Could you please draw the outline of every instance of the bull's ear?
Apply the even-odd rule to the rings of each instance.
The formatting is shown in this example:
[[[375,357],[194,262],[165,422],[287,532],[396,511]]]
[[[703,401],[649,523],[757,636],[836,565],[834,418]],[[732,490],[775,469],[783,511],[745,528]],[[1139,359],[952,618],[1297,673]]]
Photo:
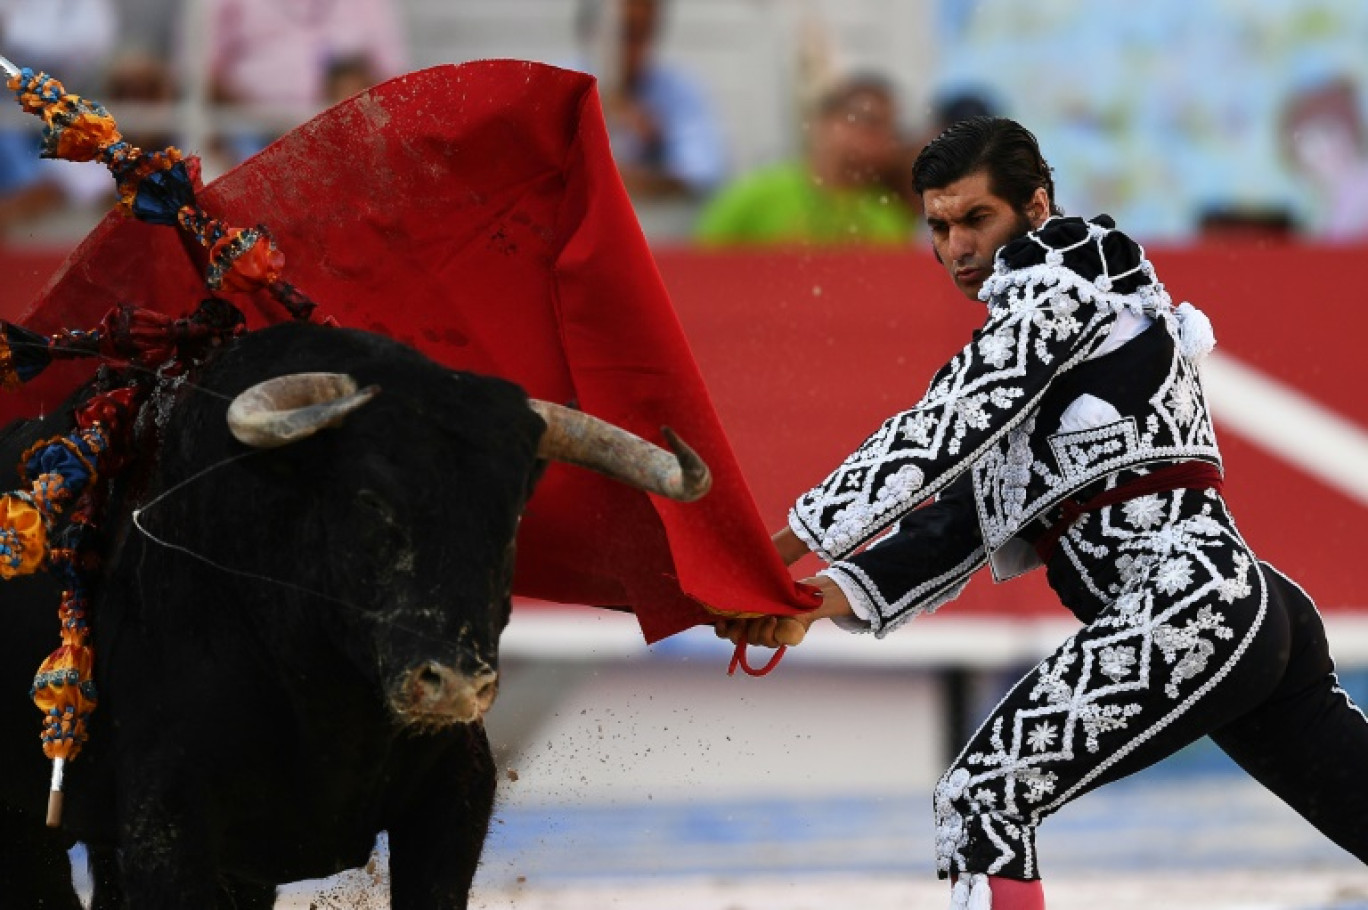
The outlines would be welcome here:
[[[548,425],[537,450],[540,458],[561,461],[585,467],[637,488],[680,501],[694,501],[707,493],[711,485],[710,471],[702,459],[669,428],[661,429],[672,451],[665,450],[621,428],[580,411],[532,398],[528,404]]]
[[[338,373],[298,373],[273,378],[246,389],[233,400],[227,412],[229,428],[235,438],[247,445],[260,448],[277,447],[302,440],[324,428],[337,425],[351,413],[372,399],[381,390],[375,384],[359,390],[353,377]]]

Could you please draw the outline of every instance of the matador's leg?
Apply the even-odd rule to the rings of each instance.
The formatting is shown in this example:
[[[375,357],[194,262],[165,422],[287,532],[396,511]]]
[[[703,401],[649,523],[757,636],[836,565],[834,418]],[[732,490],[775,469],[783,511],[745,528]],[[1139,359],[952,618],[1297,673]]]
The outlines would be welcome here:
[[[942,875],[995,876],[1027,881],[1039,878],[1034,832],[1041,821],[1064,804],[1095,787],[1145,768],[1261,703],[1279,682],[1286,659],[1286,624],[1269,620],[1268,588],[1247,549],[1229,527],[1207,520],[1210,510],[1188,521],[1179,521],[1160,534],[1134,534],[1113,548],[1125,561],[1113,596],[1094,620],[1031,671],[998,706],[939,783],[935,792],[938,869]]]
[[[1363,781],[1365,764],[1368,760],[1368,720],[1339,685],[1327,644],[1323,623],[1312,602],[1301,589],[1270,566],[1263,566],[1274,604],[1282,604],[1289,623],[1291,643],[1288,667],[1278,688],[1257,708],[1212,734],[1212,738],[1251,775],[1288,803],[1323,833],[1361,861],[1368,864],[1368,790]]]

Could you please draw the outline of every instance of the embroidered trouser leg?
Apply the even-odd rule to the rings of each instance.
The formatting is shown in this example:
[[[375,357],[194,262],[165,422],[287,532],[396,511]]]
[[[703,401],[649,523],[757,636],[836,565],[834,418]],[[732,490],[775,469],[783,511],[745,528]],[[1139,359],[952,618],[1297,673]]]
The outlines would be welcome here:
[[[1165,523],[1160,527],[1125,528],[1108,513],[1091,517],[1094,557],[1110,565],[1106,601],[1090,622],[1019,682],[982,726],[935,789],[939,873],[983,873],[1027,880],[1039,877],[1034,841],[1037,824],[1059,807],[1095,787],[1147,767],[1262,703],[1277,686],[1287,659],[1287,624],[1268,621],[1269,587],[1217,501],[1184,502],[1181,494],[1164,498]],[[1067,546],[1081,573],[1086,570],[1079,538]]]
[[[1320,616],[1304,591],[1266,564],[1262,570],[1270,589],[1270,618],[1287,622],[1290,647],[1286,671],[1274,692],[1255,709],[1212,733],[1214,739],[1238,764],[1344,849],[1368,864],[1368,787],[1364,783],[1365,762],[1368,758],[1368,720],[1337,683]]]

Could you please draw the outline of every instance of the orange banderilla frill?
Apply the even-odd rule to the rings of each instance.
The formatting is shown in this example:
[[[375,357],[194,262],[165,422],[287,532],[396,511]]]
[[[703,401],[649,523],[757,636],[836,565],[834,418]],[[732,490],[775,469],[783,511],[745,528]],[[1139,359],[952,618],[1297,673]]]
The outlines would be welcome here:
[[[87,643],[89,630],[85,618],[85,599],[78,589],[68,588],[63,594],[60,611],[62,645],[40,664],[31,693],[34,702],[45,715],[41,737],[44,754],[54,762],[46,823],[53,828],[60,824],[62,805],[62,784],[66,762],[76,757],[88,738],[87,723],[97,701],[93,672],[94,651]]]
[[[97,701],[92,672],[94,655],[87,641],[86,605],[79,548],[89,518],[90,490],[106,460],[110,460],[110,439],[126,427],[135,393],[133,389],[121,389],[94,397],[75,412],[77,427],[71,434],[36,444],[21,457],[20,469],[30,482],[29,489],[0,496],[0,578],[8,579],[46,568],[64,580],[60,610],[61,646],[40,665],[30,695],[44,715],[42,738],[44,752],[54,762],[47,821],[51,827],[60,824],[62,779],[66,762],[76,757],[87,738],[87,721]],[[73,516],[58,533],[69,545],[53,546],[54,526],[66,507],[76,502]]]
[[[62,645],[41,664],[30,694],[44,715],[42,746],[54,763],[47,824],[60,824],[62,782],[66,763],[77,756],[87,739],[87,720],[97,701],[92,673],[93,653],[88,643],[87,606],[83,578],[95,559],[86,531],[94,524],[106,496],[108,479],[129,459],[129,427],[147,388],[132,383],[92,397],[74,411],[75,431],[34,444],[20,459],[20,473],[30,482],[29,488],[0,495],[0,580],[45,570],[63,580],[60,612]],[[40,374],[55,359],[98,358],[108,363],[134,365],[143,373],[155,370],[161,377],[179,376],[190,363],[245,328],[243,313],[222,300],[211,297],[185,318],[173,319],[155,311],[124,304],[111,309],[93,330],[62,330],[49,336],[0,320],[0,388],[16,389]]]
[[[308,320],[314,315],[315,303],[282,277],[285,257],[263,224],[250,228],[233,227],[209,215],[195,203],[195,195],[199,177],[199,160],[173,147],[148,153],[124,140],[113,117],[101,104],[67,92],[62,83],[46,74],[23,68],[0,56],[0,69],[23,110],[43,119],[41,156],[72,161],[100,161],[109,169],[116,182],[120,208],[140,220],[159,225],[178,226],[209,251],[210,259],[205,278],[209,289],[248,292],[265,289],[298,320]]]
[[[31,574],[41,567],[47,554],[47,530],[43,515],[34,504],[32,494],[17,492],[0,496],[0,578],[8,579],[21,575]]]

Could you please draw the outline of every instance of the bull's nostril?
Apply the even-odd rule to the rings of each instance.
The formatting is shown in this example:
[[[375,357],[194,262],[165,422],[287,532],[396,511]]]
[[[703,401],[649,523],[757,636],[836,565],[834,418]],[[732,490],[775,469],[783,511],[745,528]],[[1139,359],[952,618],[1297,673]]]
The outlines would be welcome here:
[[[436,665],[429,663],[417,671],[413,678],[415,688],[425,699],[434,700],[440,697],[445,687],[445,678]]]
[[[395,703],[399,713],[432,720],[445,719],[441,722],[471,722],[479,719],[492,705],[498,693],[498,673],[487,666],[461,673],[438,661],[427,661],[412,668],[405,678],[404,690]]]
[[[482,710],[486,710],[494,701],[498,693],[498,679],[497,674],[490,674],[479,679],[476,686],[475,697]]]

